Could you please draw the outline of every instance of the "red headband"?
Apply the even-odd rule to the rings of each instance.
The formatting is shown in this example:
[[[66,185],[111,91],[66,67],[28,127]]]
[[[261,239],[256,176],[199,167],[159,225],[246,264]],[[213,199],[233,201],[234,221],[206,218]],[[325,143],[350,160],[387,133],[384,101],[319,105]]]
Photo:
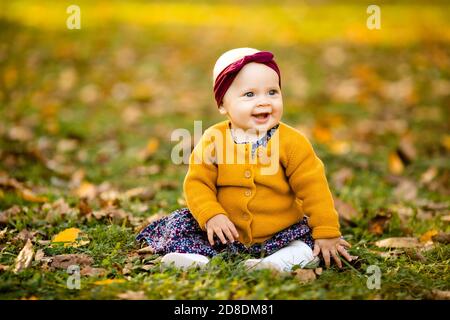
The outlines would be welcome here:
[[[214,92],[216,101],[218,106],[221,104],[224,96],[239,72],[245,65],[252,62],[261,63],[271,68],[278,74],[280,88],[281,86],[281,80],[280,71],[277,64],[273,59],[273,53],[266,51],[262,51],[254,54],[245,56],[239,60],[231,64],[224,69],[217,77],[215,81],[214,88]]]

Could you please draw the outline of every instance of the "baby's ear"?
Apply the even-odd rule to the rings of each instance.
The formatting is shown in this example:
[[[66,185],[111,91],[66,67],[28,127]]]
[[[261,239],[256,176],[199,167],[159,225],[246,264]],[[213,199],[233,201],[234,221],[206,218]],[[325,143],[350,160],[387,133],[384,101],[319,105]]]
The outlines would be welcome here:
[[[227,114],[227,112],[222,103],[218,108],[220,113],[220,114],[225,115]]]

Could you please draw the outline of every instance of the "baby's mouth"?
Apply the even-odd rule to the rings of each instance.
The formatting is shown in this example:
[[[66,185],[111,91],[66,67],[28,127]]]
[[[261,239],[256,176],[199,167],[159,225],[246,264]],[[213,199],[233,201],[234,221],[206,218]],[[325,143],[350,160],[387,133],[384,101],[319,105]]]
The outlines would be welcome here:
[[[252,116],[260,120],[264,120],[268,118],[270,115],[270,113],[262,113],[258,114],[253,114]]]

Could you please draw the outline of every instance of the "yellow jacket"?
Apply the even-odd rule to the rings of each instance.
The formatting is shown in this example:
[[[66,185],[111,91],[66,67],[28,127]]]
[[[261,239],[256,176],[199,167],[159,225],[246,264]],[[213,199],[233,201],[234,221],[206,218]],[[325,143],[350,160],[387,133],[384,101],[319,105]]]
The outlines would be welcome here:
[[[205,223],[216,214],[225,214],[235,225],[239,234],[239,241],[247,245],[263,242],[282,230],[301,220],[304,214],[308,215],[313,238],[332,238],[340,236],[338,216],[326,178],[323,163],[316,155],[310,142],[297,130],[282,122],[265,147],[259,146],[255,157],[251,156],[251,143],[241,144],[233,143],[228,120],[214,125],[206,130],[190,156],[189,169],[184,181],[184,193],[188,208],[198,222],[202,230],[206,230]],[[235,162],[229,160],[232,154]]]

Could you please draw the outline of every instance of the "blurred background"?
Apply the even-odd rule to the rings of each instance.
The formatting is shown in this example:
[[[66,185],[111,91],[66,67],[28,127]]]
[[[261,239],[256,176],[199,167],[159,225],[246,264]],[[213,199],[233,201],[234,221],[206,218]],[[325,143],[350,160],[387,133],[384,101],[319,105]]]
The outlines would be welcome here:
[[[140,186],[157,185],[170,193],[157,193],[155,200],[173,209],[183,203],[180,184],[187,169],[186,165],[173,165],[169,154],[176,143],[169,140],[175,128],[185,128],[193,132],[193,120],[203,120],[203,129],[223,119],[217,111],[212,92],[212,68],[217,57],[226,50],[243,46],[272,51],[281,69],[285,111],[283,120],[308,136],[325,162],[334,193],[357,206],[358,211],[383,206],[392,199],[392,188],[405,181],[404,189],[417,191],[405,197],[413,201],[419,192],[430,199],[443,200],[449,197],[449,173],[450,31],[450,11],[447,1],[378,1],[381,12],[381,30],[369,30],[366,24],[368,3],[361,1],[78,1],[17,1],[2,1],[0,8],[0,165],[3,182],[0,197],[0,210],[17,203],[44,202],[63,197],[68,199],[98,194],[102,190],[124,190]],[[81,9],[81,29],[69,30],[65,24],[70,14],[65,11],[73,3]],[[19,187],[7,178],[23,184]],[[28,192],[17,192],[21,187]]]

